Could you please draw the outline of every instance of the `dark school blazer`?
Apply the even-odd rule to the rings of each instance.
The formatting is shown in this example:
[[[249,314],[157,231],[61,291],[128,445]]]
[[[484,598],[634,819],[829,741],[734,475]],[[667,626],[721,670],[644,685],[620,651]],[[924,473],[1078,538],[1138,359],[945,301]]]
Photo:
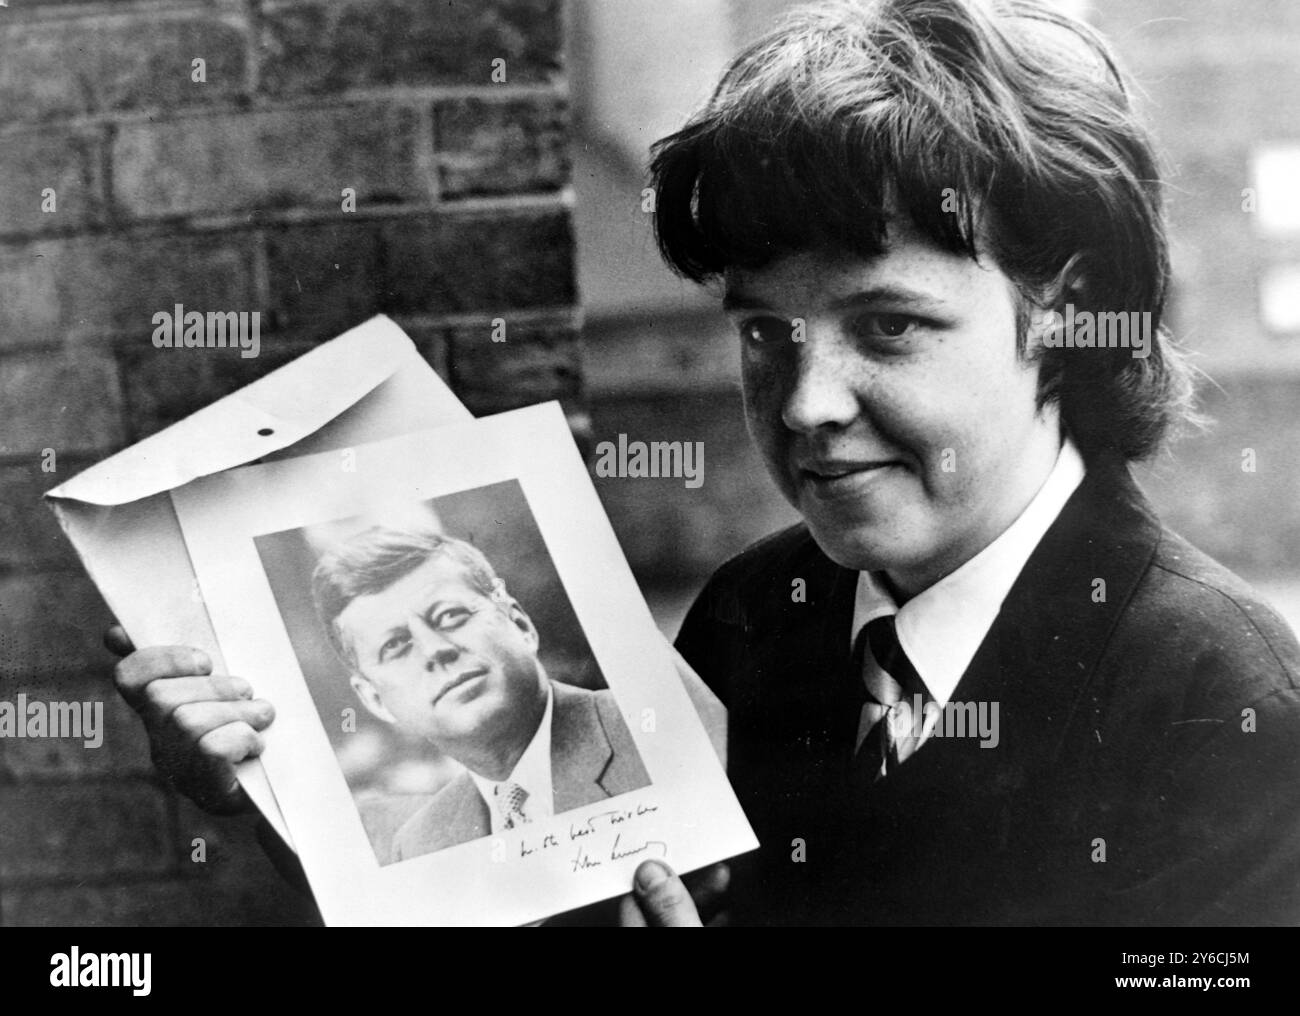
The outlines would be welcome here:
[[[768,538],[717,570],[684,620],[677,647],[729,708],[729,775],[763,846],[733,863],[731,919],[737,924],[969,925],[1300,924],[1300,647],[1286,624],[1237,577],[1161,525],[1120,460],[1102,456],[1089,463],[1087,475],[1028,561],[953,695],[954,702],[998,703],[999,744],[984,749],[975,737],[931,739],[901,767],[873,786],[850,777],[857,711],[849,640],[857,573],[831,563],[800,525]],[[792,599],[795,578],[806,581],[806,603]]]

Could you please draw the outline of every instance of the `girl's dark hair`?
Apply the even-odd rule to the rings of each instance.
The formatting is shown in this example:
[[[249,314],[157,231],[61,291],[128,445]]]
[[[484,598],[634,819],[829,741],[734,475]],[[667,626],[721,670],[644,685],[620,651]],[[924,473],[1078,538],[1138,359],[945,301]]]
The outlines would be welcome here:
[[[1039,406],[1058,402],[1066,426],[1086,456],[1110,447],[1132,460],[1155,452],[1172,424],[1190,416],[1192,371],[1161,325],[1171,273],[1158,170],[1150,139],[1131,108],[1128,86],[1106,43],[1088,26],[1033,0],[840,0],[800,9],[733,61],[708,104],[684,128],[654,145],[652,165],[659,250],[676,272],[701,283],[732,267],[760,268],[790,253],[829,248],[869,258],[883,253],[891,208],[906,214],[936,245],[974,257],[988,254],[1015,283],[1021,298],[1020,355],[1040,360]],[[1148,357],[1135,357],[1129,348],[1027,348],[1029,303],[1094,313],[1136,312],[1150,314],[1152,341]]]

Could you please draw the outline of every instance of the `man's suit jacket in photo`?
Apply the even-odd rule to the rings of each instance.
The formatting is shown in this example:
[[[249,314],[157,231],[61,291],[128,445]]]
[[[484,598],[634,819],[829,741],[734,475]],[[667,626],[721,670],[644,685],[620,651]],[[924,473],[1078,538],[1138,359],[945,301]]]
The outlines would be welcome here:
[[[554,813],[558,814],[651,785],[634,742],[610,691],[591,691],[552,681],[554,700],[551,733],[551,757]],[[470,775],[463,771],[406,822],[394,837],[393,861],[403,860],[490,835],[491,823],[488,807]]]
[[[850,637],[857,573],[831,563],[801,525],[769,538],[720,568],[687,614],[677,647],[729,708],[728,774],[763,846],[733,863],[732,918],[736,924],[1211,924],[1300,922],[1300,650],[1289,627],[1238,578],[1161,525],[1120,460],[1100,456],[1030,557],[953,695],[953,702],[998,703],[1000,727],[997,747],[982,747],[978,737],[928,739],[911,758],[874,785],[851,776],[861,680],[850,660]],[[806,603],[791,599],[795,578],[806,582]]]

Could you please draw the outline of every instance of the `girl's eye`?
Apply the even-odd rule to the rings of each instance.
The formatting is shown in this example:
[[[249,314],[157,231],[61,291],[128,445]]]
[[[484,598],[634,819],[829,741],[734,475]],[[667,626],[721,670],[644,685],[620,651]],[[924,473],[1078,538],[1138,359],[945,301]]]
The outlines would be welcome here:
[[[742,322],[739,329],[742,340],[752,345],[769,345],[791,337],[792,329],[789,322],[772,317],[750,319]]]
[[[882,339],[897,339],[906,336],[918,322],[915,318],[903,314],[881,313],[863,314],[854,320],[854,329],[860,337]]]

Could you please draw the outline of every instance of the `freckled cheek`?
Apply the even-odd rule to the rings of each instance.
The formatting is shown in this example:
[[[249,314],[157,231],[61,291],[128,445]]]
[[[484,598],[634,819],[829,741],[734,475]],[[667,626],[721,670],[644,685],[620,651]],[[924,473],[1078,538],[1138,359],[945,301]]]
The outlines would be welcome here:
[[[969,412],[970,407],[954,407],[954,415],[945,421],[942,430],[936,430],[927,471],[927,478],[932,500],[938,505],[945,505],[962,512],[985,499],[990,483],[996,483],[997,463],[1003,456],[999,450],[1005,438],[1003,431],[1005,423],[986,402],[981,411]]]
[[[925,392],[908,399],[893,398],[889,403],[879,402],[872,407],[871,416],[876,429],[892,444],[907,455],[919,469],[919,479],[930,497],[945,501],[963,489],[969,478],[969,466],[983,457],[979,452],[981,419],[967,416],[963,408],[946,399]]]
[[[780,382],[781,375],[772,364],[742,356],[741,375],[742,386],[747,409],[756,409],[761,406],[770,406],[779,402],[782,397]]]
[[[771,369],[763,370],[747,365],[742,378],[746,419],[751,433],[765,454],[782,455],[788,432],[783,420],[783,409],[787,395],[777,373]]]
[[[863,415],[870,426],[892,449],[901,452],[920,465],[924,472],[938,467],[940,454],[960,432],[960,428],[954,426],[950,403],[943,392],[930,385],[903,384],[876,384],[860,398]]]

